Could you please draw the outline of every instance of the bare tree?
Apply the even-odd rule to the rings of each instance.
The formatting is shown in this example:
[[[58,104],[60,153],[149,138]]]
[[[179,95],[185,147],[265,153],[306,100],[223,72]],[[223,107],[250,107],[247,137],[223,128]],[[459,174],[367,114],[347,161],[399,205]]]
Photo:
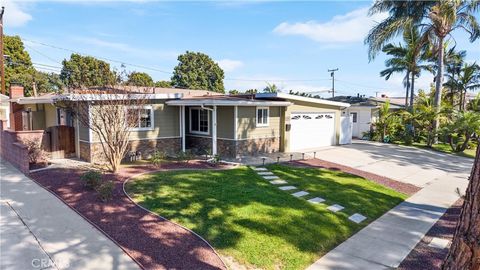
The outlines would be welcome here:
[[[129,136],[133,128],[141,128],[154,123],[147,122],[153,119],[145,116],[146,112],[144,106],[153,94],[128,91],[126,89],[112,88],[105,88],[101,89],[94,89],[80,90],[70,94],[59,97],[56,102],[56,106],[65,108],[70,111],[80,124],[92,130],[96,140],[98,140],[102,146],[104,158],[112,171],[115,172],[119,169],[120,164],[125,155],[129,145]]]
[[[480,147],[478,147],[474,164],[469,180],[469,184],[466,192],[465,199],[451,247],[447,257],[442,268],[450,270],[480,270]]]

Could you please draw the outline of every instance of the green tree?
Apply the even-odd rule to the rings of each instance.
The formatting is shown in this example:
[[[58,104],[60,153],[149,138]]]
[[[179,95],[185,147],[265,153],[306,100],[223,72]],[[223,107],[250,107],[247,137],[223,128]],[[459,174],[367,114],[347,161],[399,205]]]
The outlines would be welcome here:
[[[237,95],[241,93],[237,90],[235,89],[234,89],[230,90],[229,89],[229,94],[232,95]]]
[[[390,43],[381,48],[383,52],[392,57],[385,61],[386,69],[380,72],[381,76],[388,80],[393,73],[401,73],[405,72],[406,74],[403,81],[406,89],[405,100],[405,107],[408,108],[412,106],[414,100],[415,88],[415,78],[419,77],[422,70],[432,71],[431,65],[424,64],[429,58],[428,43],[420,35],[418,31],[415,27],[410,27],[403,32],[403,39],[406,45],[399,44],[397,45]]]
[[[267,85],[263,90],[264,93],[276,93],[280,91],[280,89],[273,83],[267,83]]]
[[[480,133],[480,114],[476,112],[470,111],[466,111],[464,112],[458,112],[454,114],[452,119],[449,122],[442,130],[446,136],[449,144],[451,148],[454,152],[462,152],[466,149],[469,144],[471,138],[474,133]]]
[[[459,89],[457,89],[457,85],[451,82],[455,82],[460,75],[461,70],[464,64],[464,60],[466,56],[466,50],[457,51],[455,46],[448,49],[448,45],[445,45],[445,55],[444,59],[447,81],[444,85],[450,90],[445,96],[450,99],[450,103],[452,107],[455,107],[457,100],[458,95],[458,107],[462,103],[461,98],[461,94]]]
[[[34,82],[37,88],[37,92],[40,93],[61,92],[64,87],[64,85],[61,79],[60,78],[59,74],[53,73],[48,73],[39,71],[35,71],[34,76]]]
[[[224,77],[224,72],[217,63],[212,60],[209,56],[203,53],[186,51],[186,53],[179,56],[178,58],[179,64],[174,69],[174,73],[171,79],[172,85],[179,88],[185,88],[206,90],[223,93],[225,90],[223,81]]]
[[[254,94],[258,93],[258,90],[256,89],[249,89],[244,92],[247,94]]]
[[[75,53],[71,55],[69,60],[65,59],[62,63],[63,66],[60,75],[60,77],[65,85],[69,88],[100,87],[115,85],[118,76],[110,69],[110,65],[106,62],[90,56],[83,56]]]
[[[388,100],[379,108],[378,117],[373,124],[374,130],[373,135],[371,139],[380,141],[381,142],[390,142],[398,131],[398,130],[402,128],[402,124],[398,115],[390,110],[390,104]]]
[[[441,110],[442,90],[444,71],[444,43],[449,36],[457,29],[464,29],[469,35],[470,41],[473,42],[480,36],[480,27],[474,13],[480,9],[480,1],[476,0],[448,0],[426,1],[415,1],[413,0],[405,1],[377,0],[369,11],[370,15],[376,14],[384,12],[388,12],[389,16],[384,20],[372,28],[364,42],[369,45],[369,57],[371,61],[382,47],[387,42],[401,33],[410,25],[419,25],[423,36],[427,37],[435,49],[437,64],[434,105],[438,113]],[[434,131],[438,130],[440,119],[436,118],[434,121]]]
[[[19,36],[4,36],[4,54],[6,55],[5,68],[5,81],[7,93],[11,84],[19,84],[25,87],[25,91],[27,96],[32,94],[32,86],[33,78],[35,74],[35,70],[32,64],[30,56],[26,50],[22,41]]]
[[[166,88],[170,88],[172,87],[172,83],[169,81],[161,80],[163,81],[159,81],[155,82],[155,87]]]
[[[446,76],[448,80],[445,84],[447,87],[455,89],[458,91],[460,98],[459,106],[459,110],[462,111],[465,109],[466,102],[465,100],[467,91],[472,91],[476,90],[480,88],[480,67],[478,64],[474,63],[469,64],[465,63],[455,77],[453,74],[447,74]]]
[[[133,72],[128,75],[128,78],[126,83],[127,85],[136,86],[148,87],[152,87],[154,86],[154,82],[150,75],[146,73],[142,72]]]

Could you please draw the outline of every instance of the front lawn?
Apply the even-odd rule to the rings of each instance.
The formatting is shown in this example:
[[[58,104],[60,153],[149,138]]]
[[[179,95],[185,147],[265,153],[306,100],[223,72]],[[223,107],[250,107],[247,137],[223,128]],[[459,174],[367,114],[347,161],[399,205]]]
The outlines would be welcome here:
[[[462,152],[453,152],[449,144],[444,143],[440,143],[432,145],[432,148],[427,147],[425,143],[421,143],[415,142],[410,146],[412,146],[425,149],[430,150],[446,153],[469,158],[475,158],[476,153],[476,149],[477,148],[473,147]],[[394,144],[407,145],[404,143],[399,141],[395,141]]]
[[[163,216],[189,228],[206,238],[221,254],[232,257],[241,264],[268,269],[303,269],[367,224],[405,199],[406,195],[391,190],[359,177],[339,172],[320,169],[302,169],[279,165],[271,165],[271,170],[292,184],[307,190],[311,193],[306,199],[318,196],[324,197],[328,203],[339,203],[346,207],[344,211],[336,213],[329,212],[324,204],[313,205],[304,199],[295,198],[259,177],[252,169],[244,167],[221,171],[178,171],[162,172],[143,176],[127,183],[127,191],[138,203]],[[355,211],[368,216],[368,220],[360,224],[355,224],[346,218]]]

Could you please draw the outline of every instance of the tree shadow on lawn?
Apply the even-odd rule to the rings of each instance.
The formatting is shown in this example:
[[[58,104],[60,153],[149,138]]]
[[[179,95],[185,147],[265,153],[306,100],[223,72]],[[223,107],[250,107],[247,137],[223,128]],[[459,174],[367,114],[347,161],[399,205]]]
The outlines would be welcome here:
[[[294,256],[302,257],[303,262],[293,262],[298,268],[312,262],[318,255],[326,252],[364,226],[366,222],[360,225],[349,221],[347,212],[333,213],[327,210],[324,205],[314,205],[303,199],[296,198],[265,181],[252,170],[247,168],[241,168],[225,171],[193,171],[157,173],[152,175],[147,175],[128,184],[127,191],[142,205],[163,216],[174,220],[205,237],[214,247],[226,250],[241,250],[244,254],[242,259],[259,266],[276,264],[285,260],[295,260]],[[369,216],[370,221],[402,201],[392,196],[354,184],[343,185],[333,182],[324,185],[326,191],[332,195],[327,196],[332,202],[340,203],[353,208],[348,211],[363,209],[390,201],[389,206],[374,212],[375,216]],[[336,201],[334,197],[339,195],[346,198],[344,201]],[[360,197],[354,202],[349,202],[347,198]],[[324,195],[313,192],[311,197]],[[345,177],[359,178],[345,173]],[[300,250],[302,254],[292,253]]]

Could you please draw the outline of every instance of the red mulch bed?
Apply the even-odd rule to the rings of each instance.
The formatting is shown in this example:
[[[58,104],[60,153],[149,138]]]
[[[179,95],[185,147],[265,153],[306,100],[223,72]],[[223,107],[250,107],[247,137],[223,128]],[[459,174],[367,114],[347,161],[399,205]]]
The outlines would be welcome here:
[[[109,174],[106,178],[113,180],[115,184],[113,199],[107,202],[102,202],[98,197],[97,193],[84,187],[79,178],[84,171],[80,169],[53,169],[32,173],[30,176],[41,185],[61,198],[64,202],[82,215],[89,221],[101,229],[122,248],[144,269],[226,269],[222,261],[212,249],[203,241],[192,233],[169,221],[164,220],[136,206],[123,192],[123,182],[136,174],[157,170],[158,169],[146,166],[122,168],[116,175]],[[193,161],[188,164],[182,163],[170,163],[162,165],[162,169],[211,169],[211,166],[199,161]],[[225,164],[215,167],[219,169],[231,167]]]
[[[431,241],[433,237],[435,237],[452,240],[460,214],[463,203],[463,199],[459,199],[453,204],[428,232],[403,261],[398,268],[401,270],[417,270],[429,269],[433,270],[440,269],[443,262],[448,253],[448,249],[440,249],[427,246]]]
[[[323,160],[319,159],[308,159],[306,160],[292,161],[288,163],[294,166],[307,167],[313,167],[324,168],[332,170],[339,170],[343,172],[359,176],[375,182],[392,189],[403,193],[408,195],[412,195],[420,190],[421,188],[414,185],[405,183],[391,179],[386,177],[371,173],[360,170],[354,168]]]

